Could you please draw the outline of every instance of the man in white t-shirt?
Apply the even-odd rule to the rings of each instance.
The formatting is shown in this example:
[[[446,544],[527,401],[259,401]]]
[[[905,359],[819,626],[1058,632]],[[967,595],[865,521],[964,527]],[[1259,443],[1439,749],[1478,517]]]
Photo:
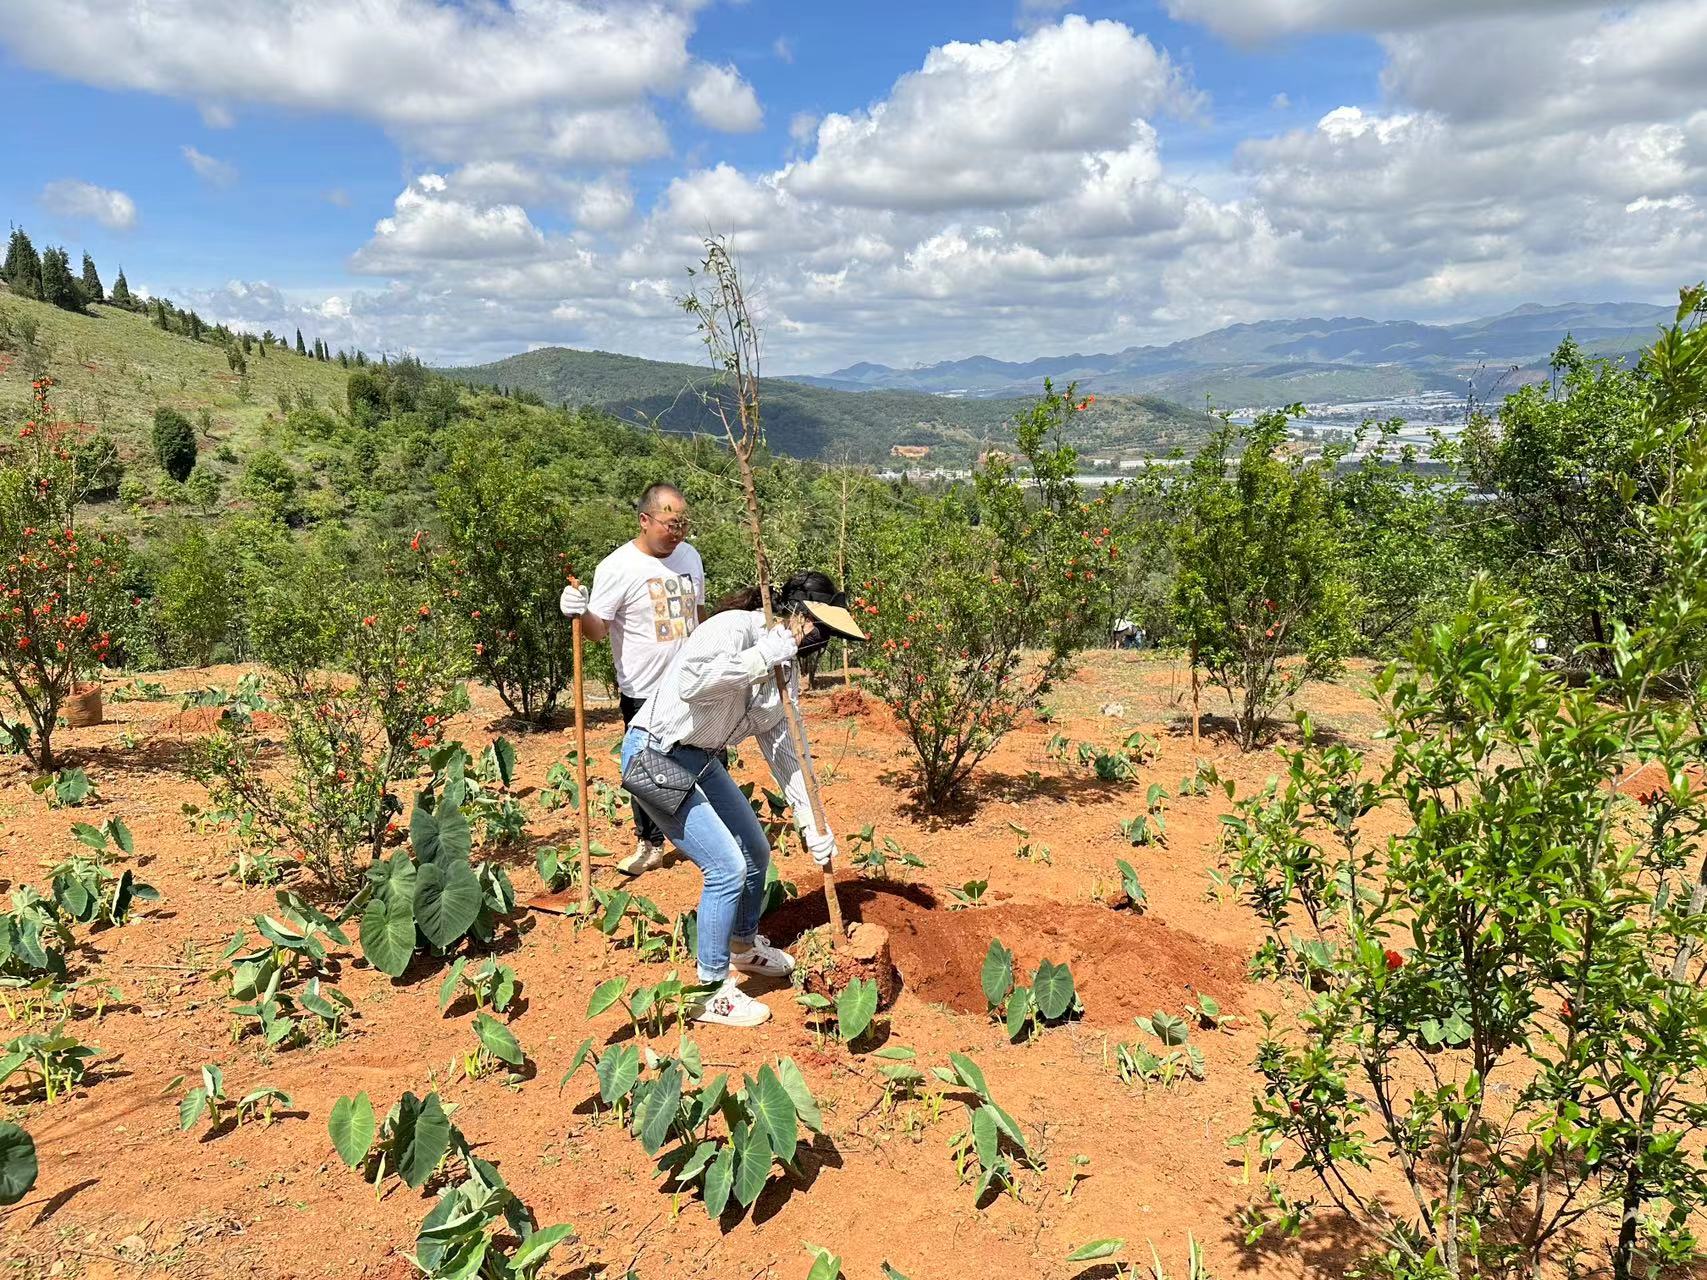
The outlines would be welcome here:
[[[690,528],[687,501],[675,485],[657,482],[646,489],[638,502],[639,533],[599,562],[590,589],[574,586],[564,588],[559,607],[566,616],[582,616],[584,637],[594,640],[610,638],[625,729],[656,687],[670,661],[704,614],[705,582],[702,559],[686,538]],[[617,863],[617,869],[630,877],[664,864],[663,832],[636,802],[633,809],[638,841],[633,854]]]

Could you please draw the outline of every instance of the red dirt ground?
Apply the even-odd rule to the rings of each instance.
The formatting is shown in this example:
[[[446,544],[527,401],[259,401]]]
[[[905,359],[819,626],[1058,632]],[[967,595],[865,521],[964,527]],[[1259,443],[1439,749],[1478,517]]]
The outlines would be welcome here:
[[[800,1186],[777,1173],[753,1210],[731,1225],[710,1222],[697,1200],[673,1205],[636,1140],[594,1114],[585,1072],[560,1092],[554,1086],[583,1035],[605,1041],[628,1031],[619,1010],[586,1019],[588,994],[615,973],[650,982],[665,974],[563,916],[528,915],[504,951],[525,985],[511,1026],[531,1057],[532,1075],[513,1088],[500,1075],[466,1081],[455,1064],[473,1042],[466,1005],[437,1010],[442,965],[422,961],[394,982],[340,951],[337,982],[359,1013],[337,1045],[269,1053],[251,1037],[235,1043],[218,956],[238,926],[272,904],[272,891],[235,884],[227,835],[195,828],[181,811],[206,795],[178,771],[182,750],[212,720],[168,702],[108,704],[109,722],[60,739],[99,785],[98,802],[77,811],[50,811],[16,761],[0,767],[0,865],[8,890],[72,853],[71,823],[121,815],[136,835],[138,873],[164,895],[127,928],[80,935],[74,968],[118,989],[117,1001],[73,1029],[101,1049],[97,1072],[67,1100],[3,1108],[36,1136],[43,1168],[35,1193],[0,1217],[0,1256],[26,1277],[407,1277],[416,1230],[433,1197],[390,1181],[379,1199],[332,1152],[325,1119],[337,1096],[367,1090],[382,1115],[404,1089],[440,1089],[463,1131],[546,1223],[572,1222],[580,1236],[556,1254],[547,1276],[742,1279],[806,1275],[805,1239],[842,1253],[847,1280],[875,1279],[884,1260],[915,1280],[1105,1277],[1109,1272],[1063,1261],[1071,1247],[1097,1237],[1149,1238],[1182,1275],[1188,1231],[1203,1242],[1216,1275],[1338,1276],[1361,1241],[1324,1218],[1302,1244],[1257,1252],[1242,1247],[1232,1216],[1258,1192],[1228,1141],[1248,1122],[1257,1013],[1273,999],[1243,977],[1257,935],[1243,907],[1206,897],[1225,797],[1170,798],[1166,847],[1130,850],[1115,831],[1154,780],[1173,791],[1197,760],[1184,726],[1180,672],[1136,655],[1097,654],[1056,694],[1053,722],[1011,736],[976,775],[976,805],[948,820],[920,817],[908,791],[904,745],[881,707],[836,716],[834,684],[808,697],[811,732],[832,823],[844,834],[870,822],[928,863],[891,884],[840,875],[847,914],[887,926],[904,987],[874,1039],[913,1047],[927,1066],[971,1053],[1048,1164],[982,1210],[958,1179],[947,1148],[966,1120],[960,1101],[884,1109],[876,1062],[815,1038],[786,989],[769,995],[775,1017],[760,1030],[697,1029],[704,1060],[732,1071],[791,1053],[823,1106],[828,1130],[804,1159]],[[1015,1047],[984,1013],[977,972],[992,935],[1014,948],[1025,971],[1044,958],[1070,962],[1085,1004],[1084,1018]],[[1128,1089],[1110,1067],[1114,1040],[1133,1036],[1133,1015],[1183,1008],[1202,990],[1245,1017],[1229,1032],[1193,1032],[1208,1062],[1206,1081]],[[272,1125],[180,1134],[172,1080],[218,1062],[235,1093],[265,1081],[290,1091],[295,1108]],[[1114,745],[1137,727],[1158,737],[1160,756],[1135,784],[1100,784],[1047,760],[1048,733]],[[1311,689],[1306,700],[1320,725],[1365,742],[1378,717],[1353,682]],[[545,812],[529,794],[527,847],[499,852],[523,897],[538,890],[531,845],[574,840],[572,812]],[[637,887],[674,913],[696,901],[699,876],[685,861],[646,876]],[[572,734],[517,735],[522,787],[538,788]],[[1221,736],[1201,748],[1247,791],[1276,769],[1271,753],[1240,757]],[[482,689],[452,732],[475,751],[503,729],[496,697]],[[1111,911],[1096,901],[1118,887],[1114,858],[1132,860],[1150,893],[1147,915]],[[779,910],[764,926],[779,943],[824,918],[821,892]],[[591,758],[613,784],[614,708],[593,712]],[[241,671],[224,669],[161,676],[172,691],[234,683]],[[950,912],[948,888],[988,878],[990,906]],[[1051,849],[1052,864],[1018,861],[1011,820]],[[795,849],[780,862],[784,878],[815,886],[816,869]],[[631,838],[626,827],[594,834],[615,850]],[[1076,1154],[1089,1175],[1067,1199]]]

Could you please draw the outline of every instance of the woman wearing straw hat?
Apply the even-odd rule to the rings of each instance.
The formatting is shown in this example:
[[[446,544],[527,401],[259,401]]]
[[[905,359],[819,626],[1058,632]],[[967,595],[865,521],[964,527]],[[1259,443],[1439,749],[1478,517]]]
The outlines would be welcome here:
[[[864,641],[833,580],[822,573],[803,571],[772,593],[777,622],[767,629],[757,587],[727,597],[679,649],[654,692],[634,718],[621,745],[624,782],[672,841],[700,870],[705,879],[698,911],[698,972],[700,983],[716,987],[694,1016],[702,1022],[748,1027],[767,1021],[770,1009],[741,991],[731,971],[786,978],[794,960],[757,932],[770,858],[769,843],[751,806],[716,755],[719,750],[753,737],[788,800],[809,851],[820,866],[828,866],[837,849],[832,832],[814,829],[801,761],[796,758],[773,669],[785,665],[790,698],[798,695],[795,659],[822,649],[832,636]],[[673,776],[678,790],[648,795],[644,783],[654,773],[660,782]]]

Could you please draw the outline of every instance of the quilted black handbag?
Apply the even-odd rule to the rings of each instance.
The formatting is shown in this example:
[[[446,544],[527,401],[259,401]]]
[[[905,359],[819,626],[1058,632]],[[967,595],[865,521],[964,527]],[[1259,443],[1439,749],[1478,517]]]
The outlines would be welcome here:
[[[621,777],[621,786],[655,815],[674,816],[697,786],[704,770],[694,773],[664,752],[647,745],[632,756]]]

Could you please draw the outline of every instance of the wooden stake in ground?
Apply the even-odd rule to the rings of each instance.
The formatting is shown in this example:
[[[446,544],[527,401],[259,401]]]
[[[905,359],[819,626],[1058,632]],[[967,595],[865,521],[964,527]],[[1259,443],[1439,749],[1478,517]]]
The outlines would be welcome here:
[[[840,587],[845,591],[848,587],[846,561],[847,505],[848,501],[848,474],[844,467],[841,477],[841,497],[838,542],[838,571]],[[849,655],[850,642],[845,639],[842,642],[842,671],[845,687],[852,685]]]
[[[588,791],[587,747],[585,711],[583,644],[583,617],[577,614],[572,619],[572,648],[573,700],[575,723],[578,795],[579,799],[581,902],[583,914],[587,913],[592,906],[590,836],[590,803]],[[579,582],[571,577],[571,583],[578,586]]]
[[[759,335],[749,311],[739,274],[723,239],[706,240],[707,255],[698,272],[702,282],[680,302],[695,319],[713,363],[723,377],[723,383],[703,399],[722,424],[740,476],[767,629],[775,621],[752,458],[761,437],[759,391]],[[783,667],[775,667],[772,673],[782,703],[792,745],[806,784],[813,826],[820,832],[828,830],[815,771],[808,751],[800,711],[789,690]],[[832,936],[839,944],[846,934],[832,871],[827,865],[823,870],[823,885]],[[723,391],[725,386],[733,396],[734,417]]]

